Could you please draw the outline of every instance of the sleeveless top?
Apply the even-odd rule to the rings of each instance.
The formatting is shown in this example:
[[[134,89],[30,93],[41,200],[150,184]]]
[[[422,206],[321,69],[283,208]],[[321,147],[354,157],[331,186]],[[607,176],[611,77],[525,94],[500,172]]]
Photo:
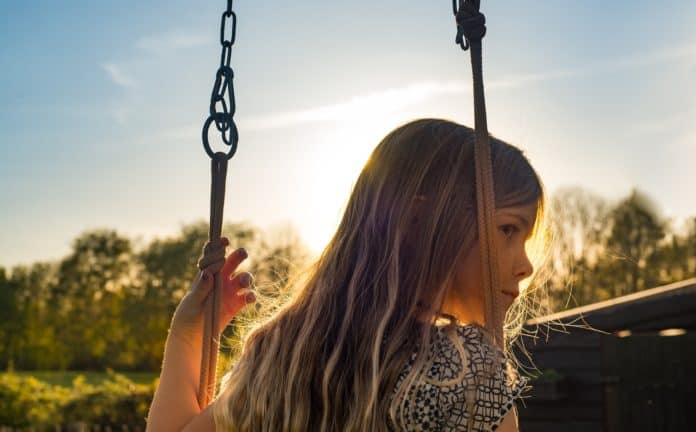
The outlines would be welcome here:
[[[403,420],[405,424],[397,427],[388,419],[389,430],[424,431],[470,431],[479,432],[496,430],[505,416],[514,406],[513,401],[529,397],[523,394],[532,388],[528,384],[528,378],[520,376],[507,355],[500,357],[504,359],[496,367],[492,378],[484,376],[484,364],[493,365],[493,350],[501,349],[488,343],[484,338],[485,330],[476,324],[457,324],[448,330],[447,327],[433,326],[436,330],[431,340],[430,355],[432,363],[427,373],[420,382],[415,383],[403,402]],[[417,349],[410,358],[398,379],[392,397],[394,397],[400,385],[411,370],[417,354]]]

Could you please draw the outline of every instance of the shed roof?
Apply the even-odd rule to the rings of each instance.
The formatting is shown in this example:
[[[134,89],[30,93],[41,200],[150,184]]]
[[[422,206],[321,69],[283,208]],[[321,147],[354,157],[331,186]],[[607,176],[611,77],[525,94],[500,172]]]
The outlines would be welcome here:
[[[536,325],[546,323],[550,321],[573,322],[583,320],[593,327],[607,331],[619,330],[648,331],[654,331],[670,328],[696,329],[696,277],[682,281],[599,302],[534,319],[527,321],[527,325]]]

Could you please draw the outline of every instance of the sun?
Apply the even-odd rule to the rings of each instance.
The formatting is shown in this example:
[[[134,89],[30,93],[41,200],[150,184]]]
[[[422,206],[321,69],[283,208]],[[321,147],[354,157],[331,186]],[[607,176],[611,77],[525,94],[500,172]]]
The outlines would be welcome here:
[[[390,122],[378,122],[375,117],[371,121],[351,122],[342,122],[327,134],[325,142],[317,146],[307,160],[309,185],[304,220],[298,224],[304,240],[312,252],[317,254],[322,251],[338,227],[354,185],[360,173],[373,150],[394,124]]]

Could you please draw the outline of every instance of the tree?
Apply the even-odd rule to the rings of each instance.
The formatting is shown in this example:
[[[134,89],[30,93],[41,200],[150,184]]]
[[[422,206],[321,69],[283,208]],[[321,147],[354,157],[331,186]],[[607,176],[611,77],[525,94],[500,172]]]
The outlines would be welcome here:
[[[209,237],[209,225],[205,220],[182,226],[180,234],[169,238],[154,240],[137,254],[141,268],[138,288],[128,298],[124,313],[124,321],[128,328],[128,346],[137,347],[139,354],[134,360],[135,367],[152,370],[161,367],[162,355],[171,317],[177,305],[189,288],[198,270],[197,263],[203,252],[203,248]],[[243,246],[250,250],[250,261],[258,259],[254,251],[260,249],[260,237],[258,229],[246,223],[224,223],[221,234],[230,240],[229,253],[239,247]]]
[[[602,230],[609,210],[607,202],[598,195],[576,186],[571,186],[557,190],[550,200],[551,227],[554,239],[552,258],[548,264],[552,266],[551,293],[554,309],[565,308],[569,292],[576,304],[590,303],[597,298],[597,291],[589,274],[590,270],[602,256]]]
[[[613,287],[604,287],[609,289],[613,288],[613,297],[619,296],[657,286],[660,282],[659,269],[647,264],[655,262],[654,257],[658,250],[659,244],[665,237],[665,223],[659,219],[655,205],[650,198],[634,189],[628,198],[619,203],[610,213],[608,223],[609,234],[606,243],[606,255],[609,259],[606,265],[606,271],[615,276],[612,280]]]
[[[73,241],[71,254],[59,263],[58,280],[53,296],[56,315],[55,324],[60,331],[58,337],[70,347],[71,357],[69,361],[70,366],[79,369],[100,369],[120,352],[123,335],[120,319],[124,287],[128,286],[136,275],[133,260],[134,256],[131,241],[113,230],[100,229],[85,232]]]

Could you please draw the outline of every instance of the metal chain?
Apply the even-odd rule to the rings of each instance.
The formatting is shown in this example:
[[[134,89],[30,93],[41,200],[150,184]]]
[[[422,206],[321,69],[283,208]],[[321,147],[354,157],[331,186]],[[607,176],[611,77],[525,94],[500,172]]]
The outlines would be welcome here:
[[[233,82],[234,73],[230,65],[232,47],[235,43],[237,20],[236,14],[232,10],[233,0],[227,0],[227,9],[222,13],[220,29],[220,43],[222,47],[220,59],[220,65],[217,71],[215,81],[212,92],[209,110],[209,116],[204,124],[202,132],[202,139],[205,150],[212,160],[215,154],[210,147],[208,136],[209,127],[214,121],[218,131],[221,132],[222,139],[230,148],[226,156],[229,160],[236,152],[238,140],[238,131],[233,117],[235,113],[236,106]],[[229,39],[226,39],[226,29],[229,22],[231,29]]]

